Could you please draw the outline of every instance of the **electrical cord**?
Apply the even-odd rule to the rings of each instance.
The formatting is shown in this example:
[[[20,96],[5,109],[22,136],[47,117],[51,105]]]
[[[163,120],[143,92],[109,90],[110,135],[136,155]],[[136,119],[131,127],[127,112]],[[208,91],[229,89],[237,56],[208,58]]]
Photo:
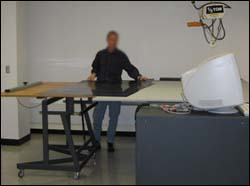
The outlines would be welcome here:
[[[162,110],[170,114],[182,115],[186,115],[191,113],[193,109],[193,108],[188,102],[185,97],[183,92],[181,93],[183,101],[182,103],[174,104],[175,105],[162,104],[159,106],[163,109]]]
[[[212,37],[217,40],[223,40],[225,38],[226,34],[226,33],[221,17],[219,20],[219,24],[217,28],[217,34],[215,37],[215,33],[209,29]],[[221,28],[222,30],[223,35],[221,36],[220,37],[221,33]]]
[[[202,24],[202,26],[206,27],[204,28],[209,28],[213,27],[215,22],[216,22],[217,19],[212,19],[212,23],[209,25],[208,25],[205,23],[200,19],[200,21]]]
[[[226,31],[223,22],[221,18],[217,19],[212,19],[210,25],[206,24],[203,19],[200,19],[200,21],[202,25],[203,34],[207,43],[210,44],[211,42],[210,40],[215,43],[216,41],[223,40],[226,36]],[[200,10],[206,6],[208,5],[219,4],[224,5],[224,8],[231,8],[228,4],[221,2],[209,2],[202,5],[198,7],[195,1],[191,1],[193,6],[196,10]],[[218,29],[215,29],[215,25],[217,21],[218,19],[219,21],[217,28]],[[209,34],[210,38],[208,36]]]
[[[166,112],[171,114],[182,115],[190,114],[192,110],[189,106],[184,103],[181,103],[172,105],[164,104],[160,105],[161,108]]]
[[[208,34],[213,38],[214,42],[215,42],[219,40],[223,40],[226,36],[226,32],[224,26],[224,25],[221,18],[220,17],[219,22],[217,29],[217,33],[214,32],[214,25],[216,21],[217,20],[212,20],[211,26],[210,24],[209,26],[206,24],[201,20],[200,21],[202,24],[203,32],[205,39],[208,42],[206,43],[210,43],[210,42],[207,35]]]
[[[23,103],[22,102],[18,97],[17,100],[18,104],[24,108],[29,109],[33,109],[38,107],[41,106],[41,103],[35,105],[31,105],[30,107],[30,105],[26,105]]]

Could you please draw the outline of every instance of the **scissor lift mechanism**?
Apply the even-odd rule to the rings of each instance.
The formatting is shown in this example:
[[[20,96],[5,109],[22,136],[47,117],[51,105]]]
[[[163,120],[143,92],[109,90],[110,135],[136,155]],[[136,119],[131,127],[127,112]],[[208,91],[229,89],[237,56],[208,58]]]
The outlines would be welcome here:
[[[85,96],[86,100],[74,100],[74,96],[68,96],[58,95],[55,94],[51,95],[41,94],[42,92],[55,89],[61,88],[75,83],[65,83],[61,82],[57,83],[47,83],[37,82],[32,84],[14,88],[6,90],[1,96],[5,97],[34,97],[42,99],[42,128],[43,150],[43,159],[40,161],[21,163],[16,164],[18,169],[19,169],[18,176],[23,178],[25,169],[52,170],[70,171],[74,172],[74,179],[79,179],[81,169],[82,169],[91,158],[95,156],[98,146],[96,142],[88,112],[97,105],[97,102],[93,102],[91,96]],[[66,138],[66,142],[65,145],[53,144],[49,144],[49,134],[48,127],[49,123],[48,119],[49,115],[57,115],[61,118]],[[75,114],[75,110],[74,108],[76,104],[80,104],[81,112],[77,114],[82,117],[82,130],[84,139],[82,145],[75,145],[73,139],[71,132],[71,116]],[[65,111],[61,111],[49,110],[49,105],[51,105],[58,101],[62,100],[65,99],[64,103],[65,105]],[[70,156],[66,158],[56,159],[50,159],[49,152],[54,151],[68,155]],[[86,141],[85,134],[85,124],[89,135],[89,137]]]
[[[81,169],[82,169],[90,159],[94,156],[97,149],[97,145],[90,120],[89,116],[88,111],[92,109],[97,103],[93,103],[91,98],[87,101],[74,101],[74,98],[66,98],[65,105],[65,111],[49,111],[48,106],[62,99],[64,98],[54,98],[45,98],[42,102],[42,123],[43,129],[42,133],[43,143],[43,160],[34,162],[20,163],[17,164],[17,168],[20,170],[18,174],[19,177],[23,177],[25,169],[53,170],[74,171],[74,179],[79,179]],[[71,133],[71,117],[74,113],[74,104],[81,104],[81,110],[80,114],[82,118],[83,134],[85,136],[85,125],[84,121],[86,121],[86,126],[88,131],[89,137],[88,141],[84,141],[83,145],[75,145]],[[61,117],[62,122],[66,138],[66,145],[49,144],[48,121],[48,115],[57,115]],[[49,154],[50,150],[65,154],[71,156],[67,158],[57,159],[50,159]],[[70,163],[74,163],[71,165],[61,165],[66,163]]]

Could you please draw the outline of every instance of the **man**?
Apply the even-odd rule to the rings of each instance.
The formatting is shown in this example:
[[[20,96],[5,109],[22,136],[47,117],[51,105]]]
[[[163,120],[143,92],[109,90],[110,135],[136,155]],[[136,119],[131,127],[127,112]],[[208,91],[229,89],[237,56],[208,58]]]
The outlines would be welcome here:
[[[104,49],[98,52],[92,64],[92,69],[91,74],[88,78],[89,81],[94,81],[97,79],[98,82],[109,82],[113,83],[122,81],[121,77],[123,69],[127,72],[129,76],[135,80],[139,80],[140,81],[148,79],[141,75],[136,67],[131,64],[126,54],[118,49],[118,44],[119,36],[116,31],[110,31],[107,35],[106,40],[107,38],[107,45],[106,49]],[[119,102],[99,102],[94,111],[93,116],[94,131],[96,139],[99,144],[100,149],[101,148],[100,143],[101,135],[102,123],[105,113],[107,107],[109,107],[109,125],[107,133],[108,139],[108,152],[115,152],[114,145],[114,139],[116,131],[118,119],[120,113],[121,103]]]

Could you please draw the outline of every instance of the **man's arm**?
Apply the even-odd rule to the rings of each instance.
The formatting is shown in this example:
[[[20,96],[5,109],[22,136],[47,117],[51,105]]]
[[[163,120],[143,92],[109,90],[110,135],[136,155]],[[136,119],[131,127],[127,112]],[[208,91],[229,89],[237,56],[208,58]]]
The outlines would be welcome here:
[[[92,81],[94,81],[96,78],[99,70],[100,62],[99,57],[99,53],[97,53],[95,58],[92,64],[92,67],[91,74],[87,79],[87,80]]]
[[[128,57],[124,54],[124,58],[123,69],[127,72],[129,76],[135,80],[147,80],[148,78],[143,76],[140,74],[138,69],[133,65],[131,63]]]

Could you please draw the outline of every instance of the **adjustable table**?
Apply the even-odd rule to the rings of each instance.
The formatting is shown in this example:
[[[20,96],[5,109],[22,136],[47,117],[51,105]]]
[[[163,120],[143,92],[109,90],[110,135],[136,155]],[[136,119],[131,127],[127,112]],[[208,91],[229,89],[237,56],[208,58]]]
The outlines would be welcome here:
[[[42,105],[42,117],[43,139],[43,160],[34,162],[20,163],[17,164],[17,168],[20,170],[18,174],[19,177],[23,177],[25,169],[56,170],[73,171],[75,180],[79,178],[81,170],[84,166],[94,155],[97,150],[98,146],[96,142],[88,112],[98,104],[94,99],[103,96],[103,98],[112,97],[126,97],[146,87],[152,86],[152,80],[142,82],[128,81],[123,81],[120,83],[102,83],[85,81],[77,82],[38,82],[5,90],[5,92],[0,94],[3,97],[31,97],[41,99]],[[48,115],[57,115],[61,118],[66,138],[66,145],[49,144],[48,123]],[[89,135],[88,140],[84,140],[83,145],[75,145],[71,133],[71,115],[75,114],[74,107],[75,104],[80,104],[81,112],[79,114],[82,118],[82,125],[84,138],[85,124],[86,124]],[[48,106],[62,99],[65,99],[65,111],[48,110]],[[49,154],[49,150],[69,155],[69,158],[54,159],[50,159]],[[74,164],[67,165],[72,162]],[[80,98],[77,100],[74,98]]]

